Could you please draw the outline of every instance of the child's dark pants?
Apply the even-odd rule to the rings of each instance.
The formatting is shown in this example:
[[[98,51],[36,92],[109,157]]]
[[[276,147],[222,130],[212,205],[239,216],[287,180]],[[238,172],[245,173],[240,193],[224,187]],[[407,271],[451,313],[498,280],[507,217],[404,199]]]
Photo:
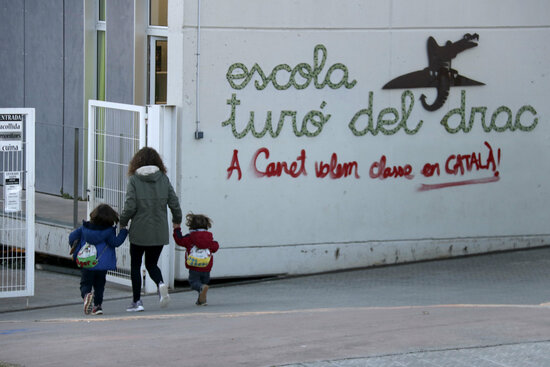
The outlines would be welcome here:
[[[100,305],[102,304],[104,292],[106,281],[107,270],[92,270],[81,268],[81,279],[80,283],[81,297],[84,298],[86,294],[91,292],[93,287],[94,293],[94,305]]]
[[[189,270],[189,275],[188,280],[191,287],[191,289],[196,290],[194,291],[200,292],[203,284],[208,284],[210,281],[210,272],[200,272],[192,270]]]

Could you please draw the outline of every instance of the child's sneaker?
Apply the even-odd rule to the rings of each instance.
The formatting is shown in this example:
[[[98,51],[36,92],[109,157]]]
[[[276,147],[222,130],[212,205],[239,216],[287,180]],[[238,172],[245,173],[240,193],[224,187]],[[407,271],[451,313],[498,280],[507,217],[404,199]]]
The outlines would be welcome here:
[[[159,283],[159,298],[160,307],[163,308],[167,307],[170,302],[170,297],[168,293],[168,287],[167,285],[163,283]]]
[[[87,293],[84,297],[84,313],[87,315],[91,313],[93,306],[93,293],[91,292],[89,293]]]
[[[97,305],[99,306],[94,306],[92,310],[92,315],[102,315],[103,313],[101,305]]]
[[[141,300],[139,300],[135,302],[132,302],[126,311],[129,312],[139,312],[144,311],[144,309],[143,304]]]
[[[209,286],[205,284],[201,288],[196,305],[205,306],[207,305],[207,297],[206,299],[208,288],[209,290]]]

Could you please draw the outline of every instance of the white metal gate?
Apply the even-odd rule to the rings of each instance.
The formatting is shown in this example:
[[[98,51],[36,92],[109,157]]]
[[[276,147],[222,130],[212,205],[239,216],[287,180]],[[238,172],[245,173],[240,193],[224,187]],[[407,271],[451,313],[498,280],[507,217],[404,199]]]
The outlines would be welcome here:
[[[31,108],[20,108],[8,109],[0,109],[0,256],[0,298],[7,297],[34,296],[34,278],[35,246],[34,242],[35,206],[34,196],[35,186],[35,110]]]
[[[146,107],[93,100],[89,102],[88,115],[88,215],[98,204],[105,203],[113,207],[118,213],[122,212],[126,192],[128,164],[135,153],[146,144]],[[117,271],[109,271],[108,280],[131,286],[130,272],[129,239],[117,249]]]

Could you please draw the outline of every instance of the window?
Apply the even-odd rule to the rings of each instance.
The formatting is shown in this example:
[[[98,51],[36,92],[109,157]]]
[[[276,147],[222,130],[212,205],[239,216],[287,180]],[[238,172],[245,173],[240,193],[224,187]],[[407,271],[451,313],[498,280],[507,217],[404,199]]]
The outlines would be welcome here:
[[[99,5],[99,11],[98,20],[104,22],[105,22],[106,18],[105,17],[105,0],[99,0],[98,3],[99,1],[98,7]]]
[[[168,12],[168,0],[149,0],[149,25],[148,29],[149,41],[148,49],[149,69],[149,97],[148,99],[150,104],[166,104],[167,98],[167,79],[168,71],[167,66],[168,44],[167,40]]]
[[[96,72],[97,82],[96,99],[98,100],[105,101],[105,69],[106,65],[105,54],[105,31],[101,31],[97,30],[97,68]]]
[[[152,71],[154,74],[154,104],[166,104],[167,94],[167,40],[156,37],[151,37],[151,52],[154,52],[154,71]]]
[[[149,15],[149,25],[154,26],[168,26],[167,17],[167,4],[168,0],[150,0]]]

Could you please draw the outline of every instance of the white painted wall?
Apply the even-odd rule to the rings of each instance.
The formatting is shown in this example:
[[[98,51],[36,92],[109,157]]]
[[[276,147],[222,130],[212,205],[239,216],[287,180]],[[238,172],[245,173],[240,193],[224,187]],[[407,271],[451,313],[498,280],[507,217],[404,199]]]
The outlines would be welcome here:
[[[194,139],[196,124],[197,1],[170,2],[168,103],[178,107],[179,140],[177,188],[184,212],[206,213],[215,221],[212,230],[221,247],[212,275],[217,277],[283,273],[307,273],[544,245],[549,242],[550,163],[546,157],[550,143],[549,115],[550,47],[548,43],[550,3],[542,0],[514,1],[411,1],[247,0],[208,0],[201,3],[199,106],[202,140]],[[426,43],[431,35],[439,44],[460,39],[466,33],[479,33],[479,46],[460,53],[451,64],[461,75],[483,82],[484,86],[453,87],[443,108],[430,113],[420,106],[419,96],[424,92],[429,103],[435,99],[435,88],[411,89],[415,101],[406,125],[411,130],[423,123],[414,135],[401,129],[393,135],[377,134],[354,135],[348,125],[357,112],[368,107],[369,93],[373,94],[374,125],[381,110],[395,108],[401,120],[403,89],[383,91],[382,87],[393,78],[428,66]],[[332,64],[343,63],[349,72],[349,81],[357,81],[351,89],[314,88],[313,83],[304,89],[276,90],[271,82],[264,90],[256,90],[257,74],[244,89],[232,89],[226,75],[232,64],[242,63],[250,70],[256,62],[268,76],[276,65],[286,64],[292,68],[303,62],[313,67],[316,44],[326,47],[326,63],[319,77],[321,82]],[[330,118],[316,137],[296,136],[288,119],[277,137],[235,137],[230,126],[221,126],[230,117],[231,106],[226,103],[235,94],[240,103],[236,109],[236,131],[243,131],[253,110],[256,130],[263,130],[267,111],[272,111],[275,127],[281,110],[296,111],[299,127],[306,113],[317,111]],[[472,107],[486,107],[486,125],[502,105],[512,112],[512,126],[521,107],[530,106],[521,116],[521,126],[535,126],[531,131],[484,131],[478,114],[470,132],[451,133],[440,123],[446,115],[461,106],[461,91],[465,92],[465,119],[468,124]],[[304,149],[306,176],[256,177],[250,161],[261,147],[269,149],[269,160],[261,153],[255,166],[262,171],[270,162],[294,162]],[[490,152],[489,143],[497,165],[456,175],[445,173],[445,162],[449,156],[479,154],[484,165]],[[335,152],[339,163],[356,162],[358,175],[336,179],[316,177],[315,163],[328,163]],[[411,165],[413,178],[370,178],[369,170],[385,154],[388,167]],[[440,163],[441,174],[426,178],[421,172],[425,163]],[[435,185],[475,180],[473,184],[419,191],[423,184]],[[242,179],[236,170],[227,178],[235,149],[238,153]],[[176,278],[187,278],[181,258],[176,262]],[[496,127],[506,126],[506,113],[497,114]],[[288,79],[289,73],[282,70],[276,79],[283,85]],[[357,129],[364,129],[369,119],[365,115],[357,121]],[[459,115],[449,118],[450,129],[458,126]],[[332,81],[337,82],[343,74],[335,72]],[[404,110],[408,109],[412,101],[406,98]]]

